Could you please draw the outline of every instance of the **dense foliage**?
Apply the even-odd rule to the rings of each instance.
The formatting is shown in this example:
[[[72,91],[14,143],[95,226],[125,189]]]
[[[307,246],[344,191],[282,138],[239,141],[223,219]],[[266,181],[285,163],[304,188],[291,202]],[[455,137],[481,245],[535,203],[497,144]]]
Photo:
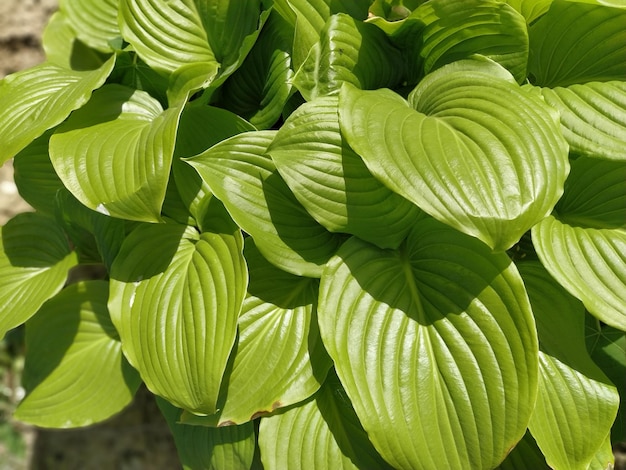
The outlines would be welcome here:
[[[125,408],[142,382],[155,394],[172,430],[184,468],[248,469],[514,468],[605,469],[612,460],[611,444],[625,439],[626,343],[626,9],[620,1],[515,0],[62,0],[43,37],[48,61],[0,81],[0,162],[14,158],[16,186],[37,211],[18,215],[2,227],[0,266],[0,336],[26,322],[25,398],[16,411],[17,419],[47,427],[79,427],[103,420]],[[96,280],[74,275],[84,265],[101,266]]]

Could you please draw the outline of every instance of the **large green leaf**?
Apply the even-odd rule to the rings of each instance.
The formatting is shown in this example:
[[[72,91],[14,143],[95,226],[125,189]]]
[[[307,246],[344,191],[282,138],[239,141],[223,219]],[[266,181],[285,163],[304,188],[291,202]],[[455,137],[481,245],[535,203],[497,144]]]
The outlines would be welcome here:
[[[167,186],[181,108],[171,108],[164,111],[158,101],[143,92],[119,85],[108,85],[96,91],[87,105],[71,115],[69,119],[58,128],[50,140],[50,154],[55,170],[67,188],[86,206],[112,216],[141,221],[158,221]]]
[[[522,279],[505,253],[494,253],[480,241],[456,231],[431,218],[424,218],[417,223],[404,244],[397,250],[382,250],[355,238],[346,242],[328,264],[321,279],[319,314],[321,335],[343,385],[363,426],[380,454],[397,469],[494,468],[524,435],[534,404],[537,390],[538,348],[534,321]]]
[[[424,60],[423,64],[425,72],[428,73],[446,64],[459,60],[468,58],[475,54],[486,56],[506,67],[520,84],[526,79],[526,66],[528,58],[528,34],[524,17],[509,5],[500,1],[488,0],[466,0],[462,2],[446,0],[432,0],[423,4],[412,13],[411,18],[417,18],[425,24],[421,54]]]
[[[254,426],[251,422],[240,426],[232,426],[214,427],[187,425],[179,422],[181,411],[163,399],[157,398],[157,403],[167,422],[174,438],[181,464],[185,470],[226,470],[249,470],[252,466],[255,449],[255,439]]]
[[[277,167],[279,172],[298,200],[315,219],[330,231],[350,233],[384,248],[396,248],[405,237],[419,211],[416,206],[389,189],[372,176],[361,159],[347,144],[340,134],[337,97],[326,97],[304,104],[290,116],[281,128],[268,150]]]
[[[56,207],[56,195],[59,190],[64,190],[63,184],[56,173],[49,157],[48,148],[49,141],[52,131],[48,131],[31,143],[16,155],[13,160],[14,170],[14,179],[21,197],[39,212],[49,215],[53,215]]]
[[[186,161],[197,170],[202,178],[209,186],[213,194],[223,202],[230,214],[240,227],[254,238],[257,246],[263,255],[276,266],[293,274],[319,278],[324,265],[337,249],[344,238],[332,234],[314,220],[299,203],[280,176],[266,150],[276,135],[276,131],[258,131],[241,134],[225,140],[197,156]]]
[[[404,75],[402,55],[399,50],[392,46],[385,33],[376,26],[359,21],[345,14],[337,14],[330,17],[320,34],[320,40],[311,50],[305,61],[294,77],[293,82],[304,98],[308,101],[320,96],[324,96],[338,93],[343,83],[349,83],[361,89],[375,89],[385,87],[392,88],[399,85]]]
[[[573,153],[588,156],[616,160],[626,161],[626,82],[613,81],[604,83],[595,82],[578,85],[572,85],[568,87],[543,88],[542,93],[547,103],[559,111],[561,118],[561,129]]]
[[[90,47],[101,51],[110,52],[112,48],[109,42],[117,38],[121,35],[118,24],[118,14],[119,0],[60,0],[60,9],[66,14],[67,22],[76,33],[78,38],[83,42]]]
[[[551,468],[567,470],[586,470],[603,444],[615,419],[619,404],[619,396],[614,386],[589,356],[585,344],[585,310],[581,302],[570,295],[553,279],[538,261],[522,263],[518,265],[530,299],[537,326],[539,341],[540,378],[538,398],[528,427]]]
[[[295,71],[300,68],[312,47],[317,43],[320,37],[320,32],[331,15],[338,13],[345,13],[358,20],[364,20],[368,15],[369,0],[275,0],[276,7],[284,17],[292,22],[295,32],[293,47],[293,62]]]
[[[242,253],[243,243],[241,233],[231,227],[225,227],[224,233],[207,232],[199,234],[194,228],[177,225],[150,224],[137,227],[125,240],[111,270],[111,291],[109,305],[112,319],[122,339],[124,353],[132,365],[137,368],[149,389],[179,407],[201,414],[215,414],[220,385],[237,332],[237,323],[247,284],[247,272]]]
[[[622,59],[626,54],[626,9],[602,5],[598,3],[562,0],[554,0],[551,5],[549,11],[544,15],[529,29],[530,47],[528,70],[534,84],[544,87],[567,86],[572,84],[598,81],[623,80],[626,75],[626,61]]]
[[[64,285],[69,269],[77,263],[76,254],[71,251],[66,237],[60,226],[52,219],[36,213],[24,213],[16,216],[0,229],[0,339],[10,329],[23,323],[36,313],[43,303],[58,292]]]
[[[316,312],[319,280],[297,276],[279,270],[262,257],[252,240],[248,238],[246,242],[245,255],[249,271],[249,288],[239,321],[239,334],[232,371],[229,376],[225,400],[216,419],[218,425],[244,423],[259,416],[304,400],[315,393],[324,379],[331,363],[321,343],[317,322]]]
[[[289,33],[289,26],[281,16],[273,11],[270,16],[253,48],[241,66],[225,83],[221,90],[221,105],[247,119],[259,129],[266,129],[272,127],[280,117],[285,104],[290,97],[292,88],[291,81],[293,73],[291,69],[291,58],[290,54],[293,35]]]
[[[47,130],[61,123],[71,112],[86,103],[94,90],[102,85],[113,68],[115,59],[111,58],[100,67],[94,70],[78,71],[70,70],[51,63],[45,63],[9,76],[0,81],[0,164],[13,157],[33,140],[41,135]]]
[[[408,102],[389,90],[365,91],[345,86],[340,96],[339,110],[341,130],[348,143],[363,159],[371,172],[388,187],[417,205],[434,217],[464,232],[480,239],[496,250],[507,249],[517,242],[528,229],[549,214],[562,193],[562,186],[568,171],[567,145],[560,133],[557,114],[536,95],[522,91],[505,69],[488,60],[467,60],[448,65],[427,76],[410,95]]]
[[[130,403],[140,383],[139,375],[129,365],[123,357],[120,342],[107,310],[108,283],[103,281],[89,281],[71,285],[44,304],[36,316],[29,320],[26,327],[26,342],[27,350],[23,381],[28,393],[16,410],[15,417],[20,420],[45,427],[63,428],[84,426],[104,420],[119,412]]]
[[[319,470],[375,469],[380,470],[391,468],[377,453],[368,438],[334,372],[332,370],[321,389],[310,399],[283,412],[261,419],[259,431],[259,444],[263,465],[266,470],[299,469],[309,468]]]
[[[554,215],[543,220],[532,229],[533,243],[542,262],[555,279],[568,291],[583,302],[586,308],[603,322],[626,331],[626,163],[580,157],[572,163],[571,173],[565,185],[565,192],[555,209]]]
[[[151,0],[120,0],[120,18],[122,35],[134,48],[142,59],[155,70],[167,74],[175,73],[174,83],[178,80],[189,85],[176,85],[178,97],[183,96],[186,89],[207,88],[216,77],[216,72],[224,79],[239,66],[252,46],[258,32],[261,9],[261,0],[176,0],[165,2],[155,2]]]

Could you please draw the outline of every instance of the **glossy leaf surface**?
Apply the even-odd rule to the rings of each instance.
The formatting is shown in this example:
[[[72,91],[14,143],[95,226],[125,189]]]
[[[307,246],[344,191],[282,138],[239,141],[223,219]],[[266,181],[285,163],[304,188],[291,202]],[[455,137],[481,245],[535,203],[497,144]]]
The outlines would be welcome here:
[[[340,97],[339,111],[341,129],[349,144],[363,159],[371,172],[388,187],[417,205],[432,216],[467,234],[477,237],[496,250],[508,249],[531,227],[550,213],[561,194],[564,181],[568,171],[567,145],[560,134],[557,115],[537,97],[521,90],[506,71],[490,61],[462,61],[442,68],[426,77],[411,94],[408,102],[388,90],[362,91],[346,86]]]
[[[602,446],[615,418],[619,404],[619,395],[611,382],[592,360],[585,347],[585,312],[582,303],[566,292],[548,273],[538,261],[519,264],[519,269],[523,277],[537,323],[540,351],[539,355],[540,367],[539,393],[529,428],[552,469],[586,469]]]
[[[111,291],[109,305],[112,319],[121,336],[124,352],[130,363],[138,370],[149,389],[179,407],[201,414],[211,414],[215,412],[220,385],[237,332],[237,323],[247,284],[247,272],[242,253],[243,243],[240,233],[227,227],[224,233],[198,233],[194,228],[177,225],[154,224],[138,226],[125,240],[111,271]]]
[[[139,376],[123,357],[121,343],[107,311],[108,283],[103,281],[88,281],[71,285],[44,304],[39,313],[27,323],[26,334],[27,354],[23,380],[28,393],[16,410],[16,418],[39,426],[59,428],[79,427],[99,422],[116,414],[130,403],[140,383]]]
[[[78,38],[87,45],[95,49],[107,52],[111,52],[112,48],[109,42],[119,37],[121,35],[118,23],[118,9],[120,0],[60,0],[60,8],[66,15],[68,23],[72,29],[76,32]]]
[[[334,236],[312,218],[295,198],[276,170],[272,161],[266,152],[275,135],[276,131],[260,131],[252,133],[245,133],[223,141],[201,154],[186,161],[196,169],[215,195],[222,201],[237,224],[254,238],[257,246],[262,254],[277,267],[297,275],[319,277],[324,264],[335,252],[342,240],[340,236]]]
[[[345,243],[328,264],[321,281],[319,315],[322,339],[335,364],[338,375],[362,424],[380,454],[396,468],[488,468],[497,466],[524,434],[534,405],[537,386],[537,340],[533,318],[521,278],[505,254],[493,254],[487,246],[430,218],[425,218],[417,223],[404,244],[397,251],[381,250],[354,238]]]
[[[22,324],[38,311],[42,304],[61,290],[66,280],[69,269],[77,263],[76,254],[71,251],[65,235],[60,226],[47,216],[31,213],[25,213],[16,216],[0,229],[0,306],[0,339],[10,329]]]
[[[304,104],[293,113],[281,128],[268,150],[281,175],[297,199],[316,220],[330,231],[352,234],[384,248],[396,248],[405,237],[419,211],[417,207],[389,189],[372,176],[361,159],[347,144],[339,131],[338,98],[326,97]]]

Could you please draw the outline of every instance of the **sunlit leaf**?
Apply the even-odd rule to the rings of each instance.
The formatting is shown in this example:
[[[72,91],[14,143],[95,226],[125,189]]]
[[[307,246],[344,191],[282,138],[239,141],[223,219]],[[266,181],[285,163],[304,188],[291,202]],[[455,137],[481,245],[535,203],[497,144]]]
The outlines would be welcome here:
[[[376,26],[358,21],[345,14],[336,14],[330,18],[320,33],[321,39],[311,50],[305,61],[294,77],[293,82],[305,99],[309,101],[319,96],[324,96],[338,93],[343,83],[349,83],[361,89],[375,89],[385,87],[393,88],[399,84],[403,77],[403,61],[400,51],[392,46],[385,34]]]
[[[365,91],[345,86],[340,96],[339,110],[341,130],[349,145],[362,157],[372,174],[391,189],[417,205],[432,216],[461,231],[481,239],[495,250],[507,249],[517,242],[527,230],[550,213],[562,193],[563,184],[568,171],[567,145],[560,133],[557,114],[536,95],[522,91],[504,69],[490,61],[471,60],[450,64],[428,75],[410,95],[409,102],[389,90]]]
[[[71,251],[66,237],[61,228],[54,220],[42,215],[33,213],[24,213],[16,216],[0,229],[0,339],[10,329],[23,323],[36,313],[43,303],[57,293],[64,285],[69,269],[77,263],[76,254]]]
[[[540,378],[538,398],[529,425],[532,434],[551,468],[567,470],[586,469],[602,446],[614,422],[619,404],[619,396],[614,386],[605,375],[593,362],[586,349],[585,342],[585,311],[582,303],[566,292],[548,273],[539,262],[526,262],[518,265],[528,293],[537,325],[539,341]]]
[[[419,210],[415,205],[390,190],[372,176],[361,159],[347,144],[340,134],[338,110],[338,98],[326,97],[305,104],[296,110],[283,125],[268,150],[281,175],[299,201],[316,220],[330,231],[350,233],[384,248],[397,247],[407,234]]]
[[[486,245],[430,218],[424,218],[417,223],[405,242],[398,250],[381,250],[356,238],[348,240],[327,265],[321,280],[319,312],[320,328],[324,345],[333,359],[339,377],[362,424],[379,453],[396,468],[492,468],[498,465],[524,434],[534,405],[537,387],[537,340],[534,322],[522,280],[505,253],[494,254]]]
[[[108,283],[103,281],[89,281],[71,285],[44,304],[38,314],[27,322],[26,333],[27,350],[23,381],[28,393],[16,410],[15,418],[44,427],[64,428],[84,426],[104,420],[119,412],[130,403],[140,383],[139,375],[129,365],[123,357],[120,342],[107,310]]]
[[[197,232],[194,228],[170,224],[146,224],[136,228],[125,240],[111,270],[111,291],[109,305],[112,319],[122,339],[124,354],[132,365],[137,368],[149,389],[179,407],[201,414],[215,414],[220,385],[237,332],[237,323],[247,284],[247,272],[242,253],[243,241],[240,232],[234,230],[229,233]]]
[[[543,88],[542,93],[547,103],[557,109],[561,116],[561,126],[563,134],[570,146],[571,151],[581,155],[615,160],[626,161],[626,82],[611,81],[605,83],[595,82],[578,85],[572,85],[566,88],[558,87],[553,89]]]
[[[47,130],[59,124],[74,110],[86,103],[94,90],[102,85],[113,68],[115,59],[111,58],[99,68],[94,70],[80,71],[69,70],[51,63],[45,63],[9,76],[0,81],[0,164],[13,157],[35,139]]]
[[[118,9],[120,0],[60,0],[60,8],[65,14],[69,25],[76,33],[78,38],[88,46],[98,50],[107,52],[113,50],[108,41],[114,40],[121,35],[118,24]]]
[[[334,372],[332,370],[322,388],[310,399],[281,413],[262,419],[259,432],[259,444],[264,467],[268,470],[294,468],[314,468],[318,470],[377,469],[382,470],[391,468],[377,453],[370,442]]]
[[[159,102],[144,92],[119,85],[108,85],[96,91],[88,104],[71,115],[69,119],[56,130],[50,141],[50,154],[55,170],[67,188],[86,206],[112,216],[141,221],[158,221],[167,186],[181,108],[171,108],[164,111]]]
[[[315,221],[300,204],[277,172],[271,159],[265,152],[276,135],[276,131],[260,131],[241,134],[225,140],[199,155],[186,161],[197,170],[202,178],[209,186],[213,194],[222,201],[237,224],[255,239],[256,244],[262,254],[277,267],[293,274],[319,278],[324,265],[343,241],[342,237],[333,235]]]

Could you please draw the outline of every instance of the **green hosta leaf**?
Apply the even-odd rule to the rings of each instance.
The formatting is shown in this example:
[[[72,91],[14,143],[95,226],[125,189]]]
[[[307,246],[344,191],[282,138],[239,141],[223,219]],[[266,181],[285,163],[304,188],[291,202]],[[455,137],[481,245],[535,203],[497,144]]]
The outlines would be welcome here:
[[[259,37],[253,48],[239,69],[227,80],[222,88],[221,101],[224,107],[246,118],[259,129],[270,128],[280,117],[284,107],[291,94],[291,80],[293,73],[290,67],[291,63],[290,51],[293,38],[289,33],[289,26],[279,14],[272,12]]]
[[[14,178],[21,197],[38,211],[50,215],[54,214],[56,207],[56,195],[59,190],[64,191],[64,185],[57,175],[51,162],[48,151],[49,138],[53,131],[48,131],[34,141],[16,155],[13,162],[15,172]]]
[[[412,93],[408,103],[398,95],[387,90],[362,91],[346,86],[340,95],[339,110],[341,130],[348,143],[363,159],[371,172],[389,188],[408,199],[436,218],[466,233],[479,238],[496,250],[507,249],[517,242],[529,228],[549,214],[562,193],[562,186],[568,171],[567,145],[560,133],[557,114],[538,97],[522,91],[505,70],[492,62],[471,60],[450,64],[430,74]]]
[[[613,470],[620,467],[614,467],[615,462],[615,458],[612,447],[610,436],[608,435],[599,451],[596,454],[587,468],[589,470],[594,470],[598,469],[603,470]]]
[[[175,441],[181,463],[185,470],[209,469],[214,470],[249,470],[252,466],[255,448],[255,441],[254,426],[251,422],[240,426],[207,427],[181,424],[179,420],[181,410],[175,407],[163,399],[157,398],[157,403],[169,426]]]
[[[44,427],[64,428],[84,426],[104,420],[119,412],[130,403],[140,383],[139,375],[129,365],[123,357],[121,344],[107,311],[108,283],[103,281],[89,281],[71,285],[44,304],[39,313],[27,323],[26,334],[27,353],[23,380],[28,393],[16,410],[15,418]]]
[[[121,35],[118,24],[118,14],[119,0],[60,0],[60,8],[66,15],[68,23],[76,33],[77,37],[83,42],[90,47],[102,51],[109,52],[113,49],[108,43]]]
[[[294,84],[308,102],[317,97],[338,93],[343,83],[349,83],[361,89],[375,89],[385,87],[391,88],[397,86],[403,78],[403,60],[400,51],[392,46],[385,33],[375,26],[356,20],[345,14],[336,14],[331,17],[320,34],[320,40],[311,50],[304,63],[294,77]]]
[[[68,189],[86,206],[112,216],[141,221],[158,221],[167,186],[181,108],[171,108],[164,111],[158,101],[144,92],[118,85],[108,85],[95,92],[88,104],[71,115],[69,119],[58,128],[50,140],[50,154],[55,170]]]
[[[293,60],[294,70],[299,69],[305,60],[310,50],[320,39],[320,33],[329,17],[337,13],[345,13],[358,20],[364,20],[368,15],[368,7],[372,0],[275,0],[276,7],[281,13],[285,12],[285,18],[293,21],[295,32],[293,48]]]
[[[561,116],[562,132],[569,144],[572,152],[586,156],[617,160],[626,161],[626,82],[613,81],[604,83],[596,82],[579,85],[572,85],[566,88],[558,87],[553,89],[543,88],[542,93],[547,103],[557,109]]]
[[[182,200],[196,220],[197,224],[202,227],[204,215],[211,200],[211,191],[207,184],[203,181],[195,170],[181,160],[181,158],[194,156],[206,150],[212,146],[225,139],[243,132],[255,130],[254,126],[235,114],[223,109],[207,106],[197,106],[192,104],[185,107],[178,128],[176,144],[174,152],[173,175],[176,186]]]
[[[424,218],[417,223],[404,244],[397,250],[381,250],[356,238],[347,241],[327,265],[320,284],[319,318],[321,335],[343,385],[363,426],[380,454],[396,468],[494,468],[524,435],[534,405],[537,387],[538,350],[535,326],[523,282],[509,258],[503,253],[494,254],[487,246],[430,218]]]
[[[266,150],[276,135],[276,131],[259,131],[241,134],[223,141],[199,155],[186,161],[197,170],[201,177],[209,186],[213,194],[222,201],[237,224],[254,238],[257,246],[263,255],[276,266],[293,274],[319,278],[324,265],[337,249],[344,238],[332,234],[314,220],[298,202],[278,173],[270,157],[266,155]]]
[[[623,80],[626,75],[626,61],[622,59],[626,54],[626,9],[574,1],[555,0],[547,13],[540,18],[529,30],[530,42],[530,51],[528,71],[536,85],[544,87],[567,86],[572,84],[598,81]]]
[[[242,253],[243,241],[240,232],[230,229],[222,233],[207,232],[199,234],[194,228],[176,225],[151,224],[138,226],[125,240],[111,270],[111,294],[109,304],[112,319],[120,334],[125,354],[131,364],[137,368],[149,389],[177,406],[201,414],[214,414],[222,377],[237,333],[237,323],[247,284],[247,272]]]
[[[262,257],[252,240],[247,238],[245,256],[249,270],[250,282],[239,320],[239,339],[234,360],[232,372],[229,377],[226,400],[219,414],[218,425],[246,422],[261,415],[306,399],[318,390],[331,364],[319,337],[316,312],[319,280],[296,276],[277,269]]]
[[[330,231],[350,233],[384,248],[396,248],[405,237],[419,211],[416,206],[390,190],[372,176],[361,159],[347,144],[340,134],[337,97],[326,97],[304,104],[293,113],[281,128],[268,150],[281,175],[299,201],[316,220]]]
[[[459,60],[468,58],[475,54],[486,56],[507,68],[520,84],[526,79],[526,66],[528,58],[528,36],[525,19],[514,8],[500,1],[470,0],[459,1],[439,0],[432,0],[425,3],[415,10],[411,16],[420,20],[426,25],[423,34],[423,45],[420,53],[424,59],[424,71],[428,73],[446,64]]]
[[[595,316],[604,322],[619,329],[626,331],[626,231],[622,229],[605,229],[587,228],[562,222],[553,216],[549,216],[532,229],[533,242],[541,261],[555,279],[572,294],[583,302],[586,308]]]
[[[70,69],[78,71],[82,70],[84,71],[97,69],[105,62],[110,55],[105,54],[89,47],[79,40],[76,33],[69,23],[67,16],[64,11],[57,11],[51,17],[46,26],[42,36],[42,46],[45,52],[47,61],[53,63],[66,69]]]
[[[335,374],[331,372],[325,383],[316,395],[308,400],[283,412],[261,420],[259,434],[259,443],[264,468],[269,470],[313,468],[317,470],[382,469],[392,468],[379,456],[369,440]]]
[[[25,213],[16,216],[0,229],[0,339],[9,330],[23,323],[36,313],[43,303],[58,292],[66,281],[68,270],[77,263],[76,254],[70,250],[66,237],[61,228],[54,220],[39,214]]]
[[[587,314],[586,338],[588,349],[593,359],[610,379],[617,388],[621,397],[626,397],[626,333],[605,325],[600,325],[599,320]],[[622,398],[619,411],[612,429],[612,436],[613,442],[620,442],[626,440],[626,400]]]
[[[166,74],[176,73],[178,79],[190,85],[181,88],[178,84],[177,96],[185,95],[182,89],[205,88],[214,80],[216,71],[224,78],[235,70],[241,63],[252,46],[258,32],[261,9],[260,0],[178,0],[156,3],[150,0],[120,0],[120,18],[122,34],[125,40],[131,43],[141,58],[153,69]]]
[[[619,396],[614,386],[599,368],[594,364],[585,347],[585,311],[582,303],[566,292],[547,272],[539,262],[520,263],[518,267],[523,278],[531,303],[537,326],[540,350],[539,356],[540,364],[539,393],[529,427],[551,468],[569,470],[579,469],[586,470],[608,435],[615,418],[619,404]]]
[[[533,227],[533,243],[542,262],[555,279],[576,297],[580,299],[592,314],[609,325],[626,331],[626,163],[586,158],[581,157],[572,163],[571,173],[565,185],[565,193],[557,205],[554,214]]]
[[[531,24],[538,18],[547,12],[553,0],[506,0],[507,3],[524,16],[526,20],[527,24]]]
[[[526,470],[530,469],[537,470],[550,470],[541,451],[529,431],[527,431],[523,438],[517,444],[501,465],[496,468],[499,470]]]
[[[81,71],[69,70],[51,63],[45,63],[9,76],[0,81],[0,165],[12,157],[47,130],[59,124],[74,110],[86,103],[94,90],[102,85],[112,70],[115,58],[111,58],[99,68],[95,70]]]

